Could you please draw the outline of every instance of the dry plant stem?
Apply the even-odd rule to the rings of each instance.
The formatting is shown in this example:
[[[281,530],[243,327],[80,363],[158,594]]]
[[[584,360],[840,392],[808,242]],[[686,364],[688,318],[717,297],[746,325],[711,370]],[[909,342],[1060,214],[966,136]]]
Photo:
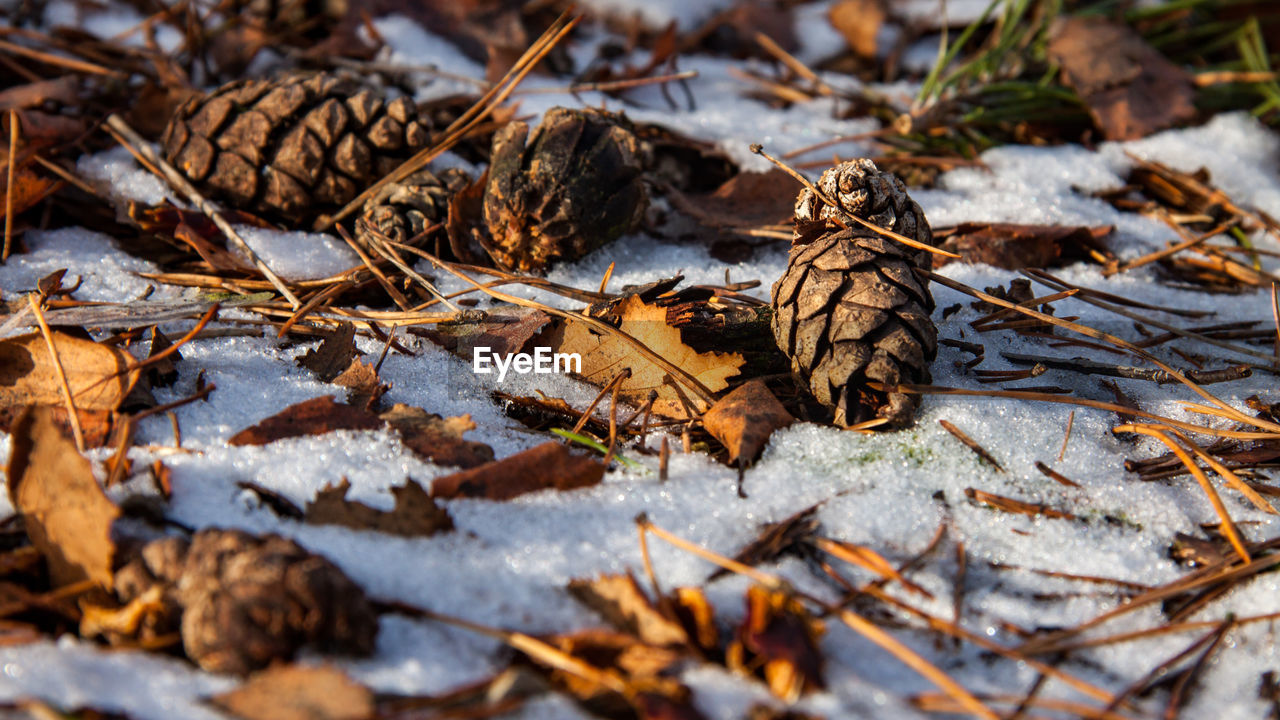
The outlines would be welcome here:
[[[1266,363],[1262,368],[1273,369],[1274,356],[1262,353],[1155,320],[1150,317],[1129,312],[1097,299],[1094,293],[1082,292],[1078,297],[1083,301],[1123,317],[1173,333],[1178,336],[1198,341],[1233,352],[1255,358]],[[1025,270],[1021,273],[1051,287],[1068,288],[1069,284],[1043,271],[1033,270]]]
[[[1223,410],[1233,419],[1259,428],[1280,433],[1280,425],[1249,416],[1236,410],[1226,403],[1189,380],[1184,375],[1146,351],[1123,339],[1087,326],[1064,320],[1027,308],[1023,308],[1007,301],[976,290],[956,281],[926,270],[916,270],[919,274],[943,285],[996,305],[1013,309],[1021,314],[1071,330],[1088,337],[1108,342],[1150,362],[1166,372],[1197,394]]]
[[[1203,471],[1181,447],[1163,431],[1145,425],[1125,424],[1113,428],[1113,433],[1126,432],[1133,432],[1155,438],[1165,444],[1170,450],[1190,471],[1202,488],[1220,519],[1220,528],[1242,560],[1247,564],[1252,559],[1234,523],[1221,499]]]
[[[1063,461],[1068,444],[1070,438],[1074,420],[1075,410],[1070,411],[1064,436],[1058,459],[1059,463]]]
[[[55,174],[68,183],[73,185],[82,191],[89,195],[100,197],[103,196],[101,192],[64,168],[58,164],[50,161],[37,154],[32,156],[32,159],[46,169]]]
[[[948,432],[955,437],[984,461],[991,465],[998,471],[1003,473],[1005,470],[993,456],[968,435],[951,423],[945,420],[939,420],[939,424]]]
[[[749,147],[753,153],[760,155],[798,180],[817,197],[829,206],[841,213],[844,218],[853,220],[864,227],[880,235],[894,240],[915,249],[946,257],[957,259],[962,256],[915,240],[846,212],[837,204],[823,193],[810,181],[793,168],[762,150],[762,145],[754,144]]]
[[[1105,708],[1105,712],[1113,711],[1127,698],[1141,691],[1187,657],[1212,641],[1220,637],[1222,632],[1228,625],[1229,621],[1225,621],[1219,628],[1199,638],[1188,647],[1162,662],[1123,691]]]
[[[13,198],[17,153],[17,145],[19,137],[19,122],[16,110],[10,109],[9,113],[10,125],[7,165],[7,181],[5,199],[5,221],[4,228],[3,249],[0,253],[0,262],[7,262],[11,252],[11,248],[13,217]]]
[[[941,386],[921,385],[897,385],[897,391],[907,393],[969,396],[982,397],[997,397],[1075,405],[1114,412],[1118,414],[1142,417],[1195,433],[1210,436],[1249,440],[1273,440],[1277,437],[1275,432],[1248,432],[1213,428],[1200,426],[1113,403],[1045,393],[1013,390],[974,390]],[[884,392],[893,389],[879,383],[869,383],[868,388]]]
[[[1274,362],[1276,366],[1280,366],[1280,298],[1278,295],[1277,285],[1274,281],[1271,285],[1271,307],[1276,330],[1276,338],[1274,346],[1275,357]]]
[[[607,323],[581,314],[566,311],[540,303],[486,288],[469,276],[453,267],[453,265],[419,249],[392,243],[427,259],[434,264],[470,284],[490,297],[524,307],[530,307],[573,322],[581,322],[598,331],[616,336],[635,348],[647,359],[655,363],[697,395],[701,401],[708,406],[714,402],[714,394],[703,384],[690,374],[664,358],[630,335]]]
[[[616,262],[611,262],[602,277],[598,292],[603,295],[606,291],[607,286],[616,266]]]
[[[1205,461],[1227,484],[1242,494],[1260,510],[1269,514],[1280,514],[1280,512],[1238,476],[1182,433],[1172,428],[1160,428],[1170,432],[1198,457]]]
[[[318,306],[329,300],[334,296],[353,287],[355,283],[344,281],[333,285],[319,292],[294,313],[286,322],[282,324],[277,334],[277,338],[281,338],[299,321]]]
[[[809,68],[780,46],[771,38],[762,32],[757,31],[754,36],[754,40],[761,47],[798,75],[813,83],[820,93],[825,96],[834,95],[834,90]]]
[[[1018,303],[1018,307],[1026,307],[1033,308],[1038,305],[1044,305],[1076,295],[1079,291],[1075,289],[1059,292],[1044,296],[1034,298]],[[1017,314],[1009,309],[1000,309],[971,321],[969,325],[976,330],[984,326]]]
[[[615,453],[618,436],[617,411],[618,403],[618,396],[621,382],[614,385],[611,395],[609,418],[609,442],[606,453],[602,462],[606,468],[609,466]]]
[[[30,307],[39,326],[52,360],[69,417],[69,421],[77,449],[82,454],[85,450],[84,439],[77,412],[63,366],[56,349],[51,331],[44,318],[40,308],[38,296],[34,293],[27,296]]]
[[[626,80],[582,83],[560,88],[535,88],[519,90],[513,94],[518,95],[553,94],[574,94],[584,92],[610,92],[638,87],[674,82],[680,82],[696,78],[700,75],[696,69],[669,74]]]
[[[249,258],[256,269],[264,275],[296,311],[302,304],[270,267],[253,251],[222,215],[218,207],[202,195],[179,173],[168,163],[156,155],[148,143],[117,115],[113,114],[107,118],[107,125],[126,139],[136,153],[140,154],[161,171],[162,178],[194,203],[223,232],[227,239]]]
[[[354,250],[363,262],[365,268],[369,271],[397,305],[404,311],[412,310],[411,304],[378,267],[376,263],[368,256],[345,228],[339,226],[338,231],[344,242]]]
[[[1186,692],[1192,681],[1199,673],[1208,659],[1213,656],[1220,646],[1222,641],[1234,623],[1233,618],[1229,617],[1217,628],[1212,641],[1189,668],[1180,675],[1173,689],[1167,706],[1163,716],[1164,720],[1176,720],[1179,714],[1179,709]]]
[[[217,314],[220,308],[220,303],[215,303],[204,314],[193,328],[171,345],[160,352],[141,361],[134,361],[127,363],[125,368],[112,373],[93,383],[80,392],[85,392],[122,375],[137,372],[161,361],[178,352],[180,348],[195,338]]]
[[[865,618],[847,609],[833,607],[809,595],[792,590],[779,578],[718,554],[682,539],[652,524],[644,514],[635,519],[639,526],[671,544],[707,560],[734,573],[743,575],[770,589],[788,591],[829,611],[856,632],[876,644],[941,689],[969,713],[987,720],[999,720],[999,716],[942,671],[904,644]]]
[[[412,269],[395,250],[386,243],[380,240],[375,247],[378,252],[409,277],[423,287],[438,301],[454,312],[461,312],[460,308],[443,295],[430,281]]]
[[[471,130],[485,119],[495,108],[506,100],[525,77],[551,49],[573,29],[582,17],[569,17],[572,8],[559,16],[543,34],[522,55],[502,79],[491,88],[470,108],[446,128],[441,141],[418,152],[389,174],[372,185],[333,215],[319,217],[312,228],[317,231],[326,230],[342,219],[359,209],[367,200],[388,184],[402,181],[461,140]]]
[[[1182,242],[1148,254],[1125,263],[1115,268],[1102,271],[1102,276],[1107,277],[1146,265],[1200,244],[1215,236],[1224,232],[1237,222],[1234,218],[1198,236],[1186,239]]]
[[[128,78],[126,74],[96,64],[39,51],[0,39],[0,51],[14,55],[26,57],[51,65],[64,68],[73,72],[80,72],[97,75],[103,75],[121,79]]]
[[[629,372],[625,369],[616,374],[606,385],[601,388],[588,406],[582,413],[579,420],[572,429],[571,432],[575,434],[580,433],[583,428],[590,419],[592,414],[603,398],[608,392],[616,386],[624,379],[629,376]]]

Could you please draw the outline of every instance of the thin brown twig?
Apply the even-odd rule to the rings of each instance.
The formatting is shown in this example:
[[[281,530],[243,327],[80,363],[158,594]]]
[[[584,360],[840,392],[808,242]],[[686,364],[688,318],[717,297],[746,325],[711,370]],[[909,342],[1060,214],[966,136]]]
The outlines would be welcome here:
[[[28,296],[30,307],[40,328],[41,332],[50,354],[53,365],[68,414],[70,424],[77,449],[82,454],[85,450],[85,443],[77,412],[65,371],[55,345],[52,333],[42,313],[37,295],[33,293]]]

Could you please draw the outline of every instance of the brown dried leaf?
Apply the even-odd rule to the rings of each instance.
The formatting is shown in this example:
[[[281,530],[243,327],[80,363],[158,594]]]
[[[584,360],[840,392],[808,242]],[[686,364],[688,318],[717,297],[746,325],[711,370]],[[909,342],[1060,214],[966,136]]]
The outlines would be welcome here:
[[[998,268],[1011,269],[1059,267],[1083,260],[1097,259],[1092,253],[1110,256],[1110,251],[1102,241],[1113,232],[1115,226],[1073,226],[1029,225],[1005,223],[964,223],[953,228],[935,230],[935,238],[941,240],[941,249],[962,255],[958,262],[971,263],[984,263]],[[936,254],[931,256],[935,268],[957,260]]]
[[[15,217],[24,212],[60,188],[64,184],[61,180],[43,176],[26,167],[17,167],[14,171],[14,181],[12,193],[12,206]],[[7,191],[7,174],[0,172],[0,198],[4,198]],[[6,202],[0,202],[0,221],[6,217]]]
[[[765,524],[757,536],[732,558],[737,562],[754,567],[763,563],[776,561],[785,554],[797,552],[807,547],[812,547],[814,537],[819,525],[816,514],[820,503],[804,509],[780,521]],[[707,577],[709,581],[728,574],[728,570],[720,568]]]
[[[747,613],[738,631],[737,639],[726,652],[726,664],[740,672],[750,672],[751,668],[761,667],[765,681],[774,695],[788,702],[796,702],[804,692],[821,689],[825,686],[822,674],[823,660],[816,643],[824,631],[823,623],[811,616],[798,600],[786,592],[753,585],[746,595]]]
[[[438,465],[466,468],[476,467],[494,461],[494,454],[491,448],[483,443],[463,439],[463,435],[476,427],[468,415],[445,418],[429,413],[422,409],[398,403],[378,417],[400,432],[403,444],[420,456]]]
[[[116,410],[133,389],[138,373],[123,373],[132,357],[122,350],[54,331],[53,343],[63,367],[77,410]],[[62,389],[46,341],[38,332],[0,340],[0,408],[30,405],[63,405]],[[99,382],[111,375],[111,380]]]
[[[871,59],[876,58],[877,48],[877,36],[887,16],[884,0],[841,0],[830,8],[828,17],[833,28],[843,36],[850,50],[859,57]]]
[[[483,200],[488,181],[488,173],[487,168],[477,181],[451,196],[448,201],[448,209],[445,227],[453,257],[460,261],[474,264],[487,257],[477,237],[486,232],[483,209]]]
[[[569,322],[549,333],[548,344],[557,352],[581,355],[583,379],[599,386],[607,385],[623,369],[630,369],[632,375],[621,383],[619,397],[636,407],[644,403],[651,389],[659,394],[652,407],[654,415],[682,420],[688,415],[676,391],[662,381],[668,372],[639,353],[633,345],[612,334],[602,334],[582,323]],[[667,323],[667,308],[646,303],[634,294],[621,302],[612,313],[621,320],[619,329],[697,379],[713,393],[726,388],[728,378],[733,377],[746,362],[741,353],[697,352],[682,341],[680,331]]]
[[[39,107],[48,103],[55,103],[71,106],[79,104],[80,99],[79,95],[81,76],[74,74],[67,74],[55,79],[43,80],[10,87],[0,92],[0,111]]]
[[[348,391],[348,403],[355,407],[373,411],[379,400],[390,388],[389,384],[382,383],[375,370],[374,366],[358,358],[354,358],[346,369],[331,381],[334,385],[345,387]]]
[[[14,423],[10,458],[7,469],[9,496],[14,508],[23,515],[28,536],[46,560],[53,586],[58,587],[88,579],[105,586],[112,583],[112,563],[115,547],[111,537],[111,526],[121,512],[105,495],[94,478],[91,465],[61,431],[48,408],[34,407],[21,414]]]
[[[280,665],[257,673],[239,687],[211,698],[213,704],[244,720],[365,720],[374,717],[376,708],[373,692],[352,680],[343,672],[331,666]]]
[[[547,314],[534,308],[512,307],[486,313],[482,321],[472,322],[440,323],[433,329],[424,331],[423,335],[442,347],[470,362],[476,347],[487,347],[492,354],[501,355],[521,352],[525,346],[551,319]]]
[[[371,430],[380,428],[383,423],[377,416],[365,410],[336,402],[333,397],[327,395],[298,403],[241,431],[230,438],[227,443],[234,446],[245,445],[264,445],[281,439],[321,434],[337,430]]]
[[[332,524],[360,530],[371,530],[407,537],[422,537],[453,529],[453,523],[446,510],[442,508],[413,479],[407,479],[405,486],[390,488],[395,500],[394,508],[389,512],[376,509],[357,501],[345,499],[350,483],[344,478],[339,484],[326,486],[306,507],[305,522],[312,524]]]
[[[650,601],[640,588],[632,574],[602,575],[591,580],[577,579],[570,582],[568,590],[577,600],[593,610],[616,629],[633,634],[645,643],[659,646],[687,644],[689,638],[681,626],[662,614]]]
[[[794,419],[761,380],[756,379],[744,384],[719,400],[704,414],[702,421],[705,428],[728,449],[730,462],[749,462],[757,458],[773,432],[793,424]]]
[[[743,172],[734,176],[709,194],[687,195],[672,187],[665,190],[674,207],[711,229],[752,228],[770,225],[790,223],[794,209],[794,197],[788,189],[795,183],[783,170],[774,169],[767,172]]]
[[[1107,140],[1129,140],[1144,137],[1156,131],[1189,121],[1195,117],[1193,78],[1149,45],[1133,29],[1100,16],[1082,16],[1056,20],[1050,31],[1051,39],[1047,49],[1049,60],[1061,66],[1065,83],[1076,90],[1089,107],[1095,123]]]
[[[598,484],[606,471],[604,465],[595,459],[570,453],[566,446],[556,441],[548,441],[515,455],[477,467],[436,479],[432,483],[431,496],[438,498],[481,497],[493,500],[507,500],[526,493],[552,488],[563,491]]]
[[[562,657],[544,652],[532,652],[528,655],[533,661],[547,668],[550,680],[594,714],[607,717],[672,718],[701,718],[690,702],[690,691],[670,674],[683,659],[683,653],[680,649],[644,644],[631,635],[601,629],[590,629],[546,638],[547,643],[564,654],[585,663],[628,689],[629,698],[591,677],[563,670]]]
[[[347,370],[358,353],[354,340],[356,332],[355,324],[343,322],[331,332],[325,333],[319,347],[310,350],[296,362],[299,366],[309,369],[323,382],[330,382]]]

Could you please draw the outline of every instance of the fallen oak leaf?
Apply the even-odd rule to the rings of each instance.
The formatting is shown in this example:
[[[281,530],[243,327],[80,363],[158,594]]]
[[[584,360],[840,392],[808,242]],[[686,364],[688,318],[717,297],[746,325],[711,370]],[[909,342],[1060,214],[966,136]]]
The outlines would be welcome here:
[[[672,419],[684,419],[689,415],[680,394],[667,379],[668,373],[661,366],[639,353],[634,346],[613,334],[604,334],[583,323],[568,322],[557,325],[547,336],[546,342],[557,353],[576,353],[581,357],[582,378],[602,388],[625,370],[630,370],[630,376],[619,383],[619,398],[635,406],[643,405],[652,389],[659,394],[652,406],[653,414]],[[727,388],[729,378],[735,376],[746,361],[742,353],[698,352],[682,340],[680,330],[668,323],[666,307],[647,303],[637,295],[631,295],[611,308],[609,316],[619,321],[618,328],[669,362],[685,371],[713,393]]]
[[[702,422],[707,431],[728,449],[730,463],[751,462],[757,458],[773,432],[791,425],[795,420],[760,379],[745,383],[719,400],[703,415]]]
[[[383,511],[345,497],[351,484],[344,478],[339,484],[325,486],[306,507],[304,521],[310,524],[338,525],[359,530],[371,530],[406,537],[422,537],[453,529],[453,522],[446,510],[442,508],[413,479],[407,479],[406,485],[390,488],[396,502],[392,511]]]
[[[380,414],[379,418],[399,432],[404,445],[420,456],[438,465],[450,465],[467,469],[494,461],[494,452],[487,444],[463,439],[463,434],[477,427],[468,415],[445,418],[408,405],[398,404]]]
[[[432,482],[431,497],[438,498],[479,497],[494,500],[506,500],[528,493],[551,488],[563,491],[599,484],[606,468],[603,464],[591,458],[571,454],[567,447],[557,441],[548,441],[512,456],[436,479]]]
[[[363,409],[336,402],[332,396],[325,395],[295,404],[233,435],[227,442],[231,446],[264,445],[282,439],[322,434],[337,430],[376,430],[384,424],[377,416]]]
[[[14,509],[23,516],[28,537],[46,559],[52,585],[59,587],[86,580],[108,587],[113,579],[112,567],[116,548],[111,537],[111,527],[121,511],[105,495],[93,475],[92,467],[57,425],[49,408],[33,407],[19,415],[13,426],[10,456],[7,471],[9,497]]]
[[[243,720],[368,720],[374,717],[376,708],[374,694],[337,668],[330,666],[279,665],[257,673],[239,687],[209,699],[212,704]]]
[[[602,575],[593,579],[575,579],[569,583],[568,590],[577,600],[594,611],[617,630],[630,633],[645,643],[658,646],[681,645],[688,643],[689,638],[682,626],[666,616],[654,606],[640,588],[633,575],[629,573],[623,574]]]

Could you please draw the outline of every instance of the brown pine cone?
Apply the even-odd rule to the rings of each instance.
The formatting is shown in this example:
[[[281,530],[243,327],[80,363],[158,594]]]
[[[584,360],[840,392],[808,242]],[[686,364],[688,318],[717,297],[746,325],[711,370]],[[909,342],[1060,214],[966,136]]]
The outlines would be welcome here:
[[[795,212],[796,228],[786,272],[772,288],[773,332],[779,347],[791,358],[793,372],[803,379],[816,399],[834,412],[834,422],[845,427],[882,416],[895,428],[911,423],[918,402],[913,395],[872,390],[866,383],[929,383],[929,364],[936,355],[936,328],[929,316],[935,305],[927,284],[912,271],[918,267],[928,267],[928,252],[913,249],[842,217],[851,214],[920,242],[932,244],[931,230],[921,208],[907,194],[904,186],[895,176],[880,172],[869,159],[850,161],[825,171],[817,187],[841,206],[830,208],[806,188],[799,194]]]
[[[322,213],[333,212],[354,198],[359,192],[389,172],[428,143],[429,132],[410,99],[402,97],[387,103],[376,90],[326,74],[296,74],[273,80],[249,80],[230,83],[207,95],[190,99],[177,109],[162,137],[165,158],[206,194],[269,219],[304,225]]]
[[[526,147],[527,123],[511,122],[494,137],[491,165],[484,200],[484,216],[493,240],[488,252],[498,266],[526,271],[541,271],[555,262],[576,260],[637,226],[647,207],[647,193],[640,178],[641,170],[638,141],[621,116],[594,109],[575,110],[559,107],[549,110]]]
[[[292,541],[275,535],[255,536],[236,530],[204,529],[189,541],[170,537],[148,543],[136,558],[116,573],[116,592],[123,602],[133,599],[157,582],[166,589],[165,599],[174,611],[164,622],[157,621],[160,629],[180,626],[185,654],[207,671],[243,674],[292,657],[304,645],[323,651],[367,656],[373,650],[378,627],[377,616],[361,589],[326,558],[310,553]]]
[[[466,173],[457,169],[448,169],[438,174],[425,170],[419,171],[402,182],[389,184],[367,201],[355,224],[356,237],[367,245],[364,236],[373,233],[399,243],[405,243],[420,236],[430,227],[447,221],[449,198],[470,184],[470,179]],[[443,237],[445,233],[441,227],[438,235]]]

